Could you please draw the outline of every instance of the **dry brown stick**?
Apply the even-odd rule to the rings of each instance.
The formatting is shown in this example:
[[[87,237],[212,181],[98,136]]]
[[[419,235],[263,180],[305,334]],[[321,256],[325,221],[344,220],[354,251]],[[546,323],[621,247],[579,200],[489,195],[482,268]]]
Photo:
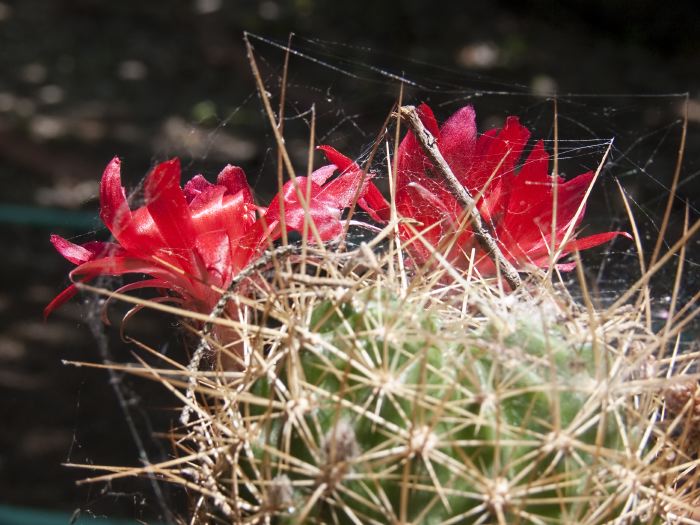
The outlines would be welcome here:
[[[465,207],[469,214],[469,218],[476,238],[480,245],[487,253],[497,266],[512,289],[516,289],[521,286],[521,279],[516,269],[504,256],[493,237],[485,226],[474,199],[467,189],[459,182],[439,150],[436,140],[427,128],[422,123],[414,106],[402,106],[399,110],[399,115],[410,127],[427,155],[445,179],[451,191]]]

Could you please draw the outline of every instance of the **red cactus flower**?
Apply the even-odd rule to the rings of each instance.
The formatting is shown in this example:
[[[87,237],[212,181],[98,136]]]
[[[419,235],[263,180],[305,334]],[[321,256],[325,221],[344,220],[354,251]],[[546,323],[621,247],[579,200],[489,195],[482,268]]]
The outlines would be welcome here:
[[[440,129],[430,108],[424,104],[418,108],[422,122],[433,135],[443,156],[460,182],[475,197],[480,196],[477,205],[482,217],[490,227],[505,257],[521,271],[529,266],[547,267],[551,260],[553,209],[553,187],[549,169],[549,157],[541,140],[536,143],[520,168],[516,167],[530,136],[529,130],[520,124],[517,117],[509,117],[502,129],[493,129],[477,137],[474,109],[470,106],[459,109]],[[495,266],[478,244],[468,224],[461,231],[459,226],[464,214],[460,204],[447,188],[444,181],[425,154],[413,133],[409,132],[398,148],[396,202],[398,213],[404,217],[415,219],[424,238],[435,247],[447,248],[449,261],[466,268],[471,250],[475,249],[477,269],[485,276],[495,273]],[[557,179],[557,208],[554,238],[558,250],[573,221],[574,235],[584,213],[576,213],[595,174],[588,172],[569,180]],[[607,232],[580,238],[571,237],[559,253],[560,258],[575,250],[584,250],[604,243],[619,235],[630,236],[623,232]],[[419,260],[426,260],[431,253],[419,239],[409,245],[410,252]],[[556,265],[561,270],[573,270],[573,262]],[[404,228],[404,237],[414,237]]]
[[[218,293],[211,287],[226,288],[237,273],[241,271],[280,235],[279,194],[266,209],[257,207],[243,170],[229,165],[218,175],[217,184],[212,184],[199,174],[180,188],[180,160],[174,159],[157,165],[146,178],[144,186],[146,204],[135,210],[130,209],[121,183],[119,158],[114,158],[105,169],[100,186],[100,217],[115,239],[115,243],[90,242],[83,245],[77,245],[57,235],[51,235],[51,241],[58,252],[77,266],[70,274],[72,281],[88,281],[102,275],[147,274],[149,279],[128,284],[118,290],[123,291],[149,287],[169,290],[168,299],[200,312],[210,312],[218,300]],[[307,214],[298,196],[297,188],[305,199],[310,216],[322,242],[335,238],[342,232],[341,213],[352,202],[361,180],[361,172],[349,171],[327,183],[337,166],[328,165],[314,172],[308,185],[306,177],[296,177],[297,187],[290,181],[283,188],[281,195],[284,200],[286,226],[288,230],[302,230]],[[74,283],[56,297],[44,310],[45,317],[76,294],[77,289]],[[367,187],[365,182],[358,194],[363,197]]]

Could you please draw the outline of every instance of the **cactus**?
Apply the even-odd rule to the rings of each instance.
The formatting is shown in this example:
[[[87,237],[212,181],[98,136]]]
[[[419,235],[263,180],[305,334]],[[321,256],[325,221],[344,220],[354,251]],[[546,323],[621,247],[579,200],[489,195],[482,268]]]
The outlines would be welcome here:
[[[224,354],[243,350],[243,368],[198,376],[197,418],[179,442],[191,455],[185,470],[202,492],[196,505],[199,522],[206,523],[212,515],[231,523],[451,524],[462,523],[658,523],[671,505],[678,466],[689,460],[680,453],[673,460],[661,453],[674,445],[654,422],[663,406],[656,380],[666,370],[653,360],[654,337],[635,321],[634,309],[622,310],[607,320],[541,285],[506,295],[489,283],[464,277],[444,285],[437,277],[414,275],[409,285],[392,250],[379,261],[365,249],[342,259],[332,253],[307,255],[301,268],[288,265],[270,281],[262,273],[256,278],[257,302],[251,302],[235,341],[219,341],[216,346]]]

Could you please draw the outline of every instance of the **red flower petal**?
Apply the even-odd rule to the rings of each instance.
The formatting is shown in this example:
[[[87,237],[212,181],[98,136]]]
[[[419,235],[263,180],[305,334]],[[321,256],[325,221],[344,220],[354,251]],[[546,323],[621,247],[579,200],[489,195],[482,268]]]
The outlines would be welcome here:
[[[122,231],[117,239],[124,248],[131,252],[145,257],[163,247],[166,246],[166,242],[163,238],[147,207],[142,207],[132,212],[132,220],[128,227]]]
[[[509,215],[539,215],[542,210],[533,210],[533,204],[546,201],[541,197],[545,193],[551,193],[551,178],[548,173],[549,157],[541,140],[536,143],[516,177],[512,181],[508,210]],[[551,198],[548,206],[551,213]]]
[[[441,187],[433,179],[425,179],[426,186],[416,183],[409,184],[397,195],[396,202],[399,215],[417,220],[420,224],[414,226],[428,242],[437,248],[444,242],[450,243],[458,232],[463,211],[461,206],[448,190]],[[419,261],[425,261],[431,253],[420,240],[415,240],[409,249]],[[460,239],[451,249],[451,253],[459,255],[462,246],[470,241],[473,234],[468,227],[459,233]],[[404,233],[410,232],[409,228],[403,228]]]
[[[454,114],[436,136],[441,152],[463,185],[475,196],[484,191],[478,206],[483,218],[494,228],[497,239],[505,256],[518,267],[529,264],[546,265],[550,263],[549,251],[552,243],[553,199],[552,181],[549,172],[549,157],[541,141],[536,144],[524,165],[516,175],[515,167],[531,133],[514,117],[509,117],[503,128],[490,130],[475,140],[474,113],[469,106]],[[436,247],[447,246],[463,213],[462,207],[446,189],[446,183],[434,176],[432,167],[420,150],[415,138],[409,131],[399,147],[396,202],[400,215],[422,222],[424,228],[435,228],[425,232],[425,238]],[[593,178],[593,173],[586,173],[566,182],[558,178],[555,242],[561,243],[568,229],[579,225],[585,209],[581,202]],[[496,269],[481,248],[475,246],[472,232],[468,228],[459,233],[457,244],[446,256],[456,264],[465,265],[471,249],[476,247],[476,268],[485,275],[492,274]],[[562,256],[575,248],[586,249],[608,241],[617,235],[630,236],[622,232],[608,232],[581,239],[571,239]],[[420,258],[430,252],[415,244],[408,248]],[[568,262],[557,266],[565,270],[574,267]],[[409,228],[402,228],[404,238],[409,232]]]
[[[541,141],[536,144],[522,168],[512,183],[507,212],[498,226],[497,233],[511,251],[526,254],[535,259],[548,256],[548,252],[551,248],[551,232],[553,212],[553,193],[551,176],[547,173],[549,162],[549,157]],[[594,174],[589,172],[566,182],[559,178],[557,194],[557,208],[556,241],[560,242],[574,217]],[[584,208],[576,221],[576,225],[582,221]]]
[[[440,129],[440,137],[439,148],[444,158],[452,170],[458,178],[469,170],[476,142],[476,138],[477,132],[476,128],[475,113],[472,106],[467,106],[454,113]]]
[[[422,182],[427,176],[427,172],[432,165],[425,155],[422,148],[412,132],[409,131],[400,144],[397,153],[397,185],[400,187],[410,182]],[[421,104],[417,109],[418,114],[423,124],[440,143],[440,133],[437,122],[431,109],[425,104]]]
[[[557,229],[567,227],[574,218],[589,186],[590,186],[594,177],[594,172],[588,172],[577,176],[570,180],[559,184],[557,195]],[[585,211],[585,205],[576,219],[575,225],[578,226],[582,221]],[[551,209],[549,213],[551,217]]]
[[[72,298],[76,295],[78,290],[76,285],[72,284],[66,288],[60,293],[44,308],[43,313],[43,317],[45,321],[52,312],[61,306]]]
[[[200,173],[188,181],[183,188],[183,192],[188,203],[191,203],[197,196],[215,186],[208,181]]]
[[[224,186],[212,185],[197,195],[191,202],[189,206],[193,224],[198,235],[214,230],[220,230],[225,229],[225,222],[227,218],[224,216],[223,209],[224,194],[228,191]]]
[[[120,160],[115,156],[107,166],[103,174],[100,187],[100,217],[102,221],[117,239],[122,230],[127,227],[131,220],[131,213],[124,190],[121,184],[120,171]]]
[[[351,159],[339,152],[333,147],[326,145],[320,145],[315,149],[323,151],[328,161],[335,165],[341,173],[351,169],[359,169],[359,166]]]
[[[563,251],[563,255],[571,252],[575,250],[582,251],[605,243],[618,236],[622,236],[629,239],[633,238],[629,233],[620,231],[615,231],[611,232],[607,232],[591,235],[586,237],[573,240],[568,243]]]
[[[219,175],[215,186],[198,174],[186,184],[184,190],[180,188],[180,167],[177,158],[157,165],[147,177],[145,183],[146,205],[132,211],[128,205],[125,192],[121,184],[119,159],[114,158],[104,172],[101,185],[101,216],[116,238],[119,244],[90,242],[80,246],[57,236],[52,236],[52,242],[60,253],[78,266],[70,274],[72,279],[89,280],[102,275],[148,274],[155,279],[127,284],[122,291],[158,285],[175,292],[188,307],[208,312],[219,297],[209,284],[222,285],[259,253],[261,246],[267,246],[264,229],[255,223],[255,203],[242,169],[228,165]],[[75,294],[75,287],[69,287],[47,306],[47,314]],[[326,179],[335,168],[331,166],[318,176]],[[321,191],[317,185],[313,191]]]
[[[606,243],[618,236],[622,236],[627,238],[632,239],[630,233],[619,231],[601,233],[570,241],[560,253],[560,258],[565,256],[576,250],[581,251]],[[551,258],[549,252],[536,258],[531,260],[531,263],[539,267],[548,267]],[[577,266],[574,261],[569,263],[556,263],[557,270],[566,272],[572,270]]]
[[[382,222],[388,220],[390,212],[390,204],[383,196],[376,186],[371,181],[367,181],[357,204],[370,215],[372,219],[378,222]],[[360,171],[359,166],[353,161],[330,146],[322,145],[316,148],[323,151],[329,161],[335,165],[341,173],[351,170]]]
[[[223,186],[227,189],[226,194],[233,195],[244,189],[250,191],[247,181],[246,175],[243,169],[237,166],[227,165],[219,174],[217,177],[217,185]]]
[[[172,289],[172,283],[162,279],[147,279],[145,280],[139,281],[126,284],[120,287],[115,290],[116,293],[125,293],[130,291],[148,288],[157,288],[161,289],[168,290]]]
[[[315,183],[312,178],[310,184],[307,184],[307,177],[296,177],[295,181],[289,181],[285,183],[280,194],[275,195],[265,211],[264,216],[269,226],[280,218],[280,197],[284,200],[285,214],[289,207],[301,207],[298,201],[298,196],[297,191],[302,195],[307,203],[321,191],[321,186]],[[309,190],[308,196],[307,189]]]
[[[335,169],[335,165],[330,165],[315,171],[310,182],[306,177],[296,177],[296,186],[293,181],[289,181],[283,186],[282,196],[284,200],[285,214],[285,223],[288,230],[302,231],[310,219],[314,223],[322,240],[331,240],[342,233],[342,226],[340,220],[343,210],[351,205],[358,192],[358,188],[363,176],[363,172],[359,170],[350,171],[323,185],[317,182],[325,182]],[[280,234],[277,230],[279,224],[279,193],[273,199],[266,211],[263,218],[273,238]],[[303,196],[308,209],[308,214],[299,200],[299,192]],[[359,198],[364,195],[365,182],[359,193]]]
[[[372,219],[378,222],[384,222],[388,220],[390,216],[390,204],[384,197],[376,186],[370,181],[367,185],[366,191],[363,198],[359,199],[358,202],[362,209],[368,213]]]
[[[233,248],[247,233],[256,221],[255,204],[249,191],[245,188],[235,195],[225,196],[223,201],[222,214],[225,218],[225,229],[230,239]]]
[[[196,235],[191,219],[188,205],[180,185],[180,161],[175,158],[157,165],[147,177],[145,183],[145,190],[147,202],[147,208],[167,245],[171,248],[178,250],[186,250],[194,246]]]
[[[340,210],[349,207],[353,204],[353,200],[364,196],[367,183],[370,179],[370,175],[358,170],[354,170],[343,174],[323,186],[317,196],[322,197],[335,205]]]
[[[149,253],[155,250],[158,246],[162,246],[162,240],[146,209],[142,208],[132,213],[127,202],[124,190],[121,184],[119,159],[115,157],[108,165],[103,174],[100,186],[100,217],[115,238],[125,249],[143,253]]]
[[[177,284],[182,285],[183,282],[187,282],[187,277],[166,266],[157,266],[153,263],[135,258],[131,257],[106,257],[86,262],[72,270],[69,274],[72,280],[78,280],[81,278],[91,279],[99,275],[107,275],[116,276],[133,273],[146,274]]]
[[[319,186],[324,185],[329,178],[334,174],[337,168],[334,164],[330,164],[332,165],[327,165],[316,170],[311,174],[311,179],[313,183]],[[301,189],[305,192],[305,186]]]
[[[311,202],[308,215],[305,211],[297,202],[291,201],[285,211],[285,221],[288,229],[292,229],[302,232],[305,224],[311,221],[314,223],[322,241],[332,240],[342,234],[342,226],[340,222],[342,211],[333,197],[317,197]],[[309,237],[310,240],[315,240],[314,236],[310,232]]]
[[[93,257],[93,252],[79,245],[73,243],[57,235],[51,234],[50,241],[58,252],[65,258],[74,264],[78,265],[88,261]]]
[[[218,231],[211,231],[198,236],[196,240],[196,249],[205,266],[206,274],[211,278],[206,281],[221,287],[226,279],[230,278],[231,268],[231,254],[229,242],[229,238],[225,231],[220,230]]]
[[[475,195],[482,191],[491,177],[491,182],[484,192],[483,200],[479,208],[485,220],[495,221],[506,209],[510,194],[510,186],[515,175],[515,166],[530,136],[529,130],[520,124],[516,117],[508,117],[503,129],[495,135],[486,134],[480,138],[476,147],[481,153],[474,156],[473,167],[464,176],[463,184]]]

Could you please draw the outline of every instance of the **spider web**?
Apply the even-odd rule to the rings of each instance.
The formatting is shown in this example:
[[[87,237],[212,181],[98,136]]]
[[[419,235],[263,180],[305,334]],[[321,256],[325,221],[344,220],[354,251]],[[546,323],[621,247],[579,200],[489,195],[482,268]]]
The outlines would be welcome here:
[[[429,103],[441,123],[455,111],[468,104],[475,107],[479,132],[501,126],[506,116],[515,115],[532,131],[530,145],[542,138],[551,156],[556,144],[559,173],[567,179],[598,167],[609,145],[611,149],[588,204],[582,225],[583,234],[613,230],[631,231],[618,183],[629,201],[647,260],[659,234],[676,167],[683,130],[686,93],[556,93],[558,136],[554,136],[555,107],[553,94],[535,94],[529,85],[388,54],[372,48],[297,36],[289,42],[249,34],[266,86],[274,102],[279,102],[286,54],[289,49],[289,63],[285,94],[285,137],[297,171],[305,174],[312,105],[315,110],[316,144],[329,144],[362,163],[367,160],[379,136],[393,148],[393,128],[383,133],[382,127],[403,86],[403,102],[408,104]],[[635,244],[620,238],[606,246],[583,253],[587,275],[592,279],[601,301],[611,300],[640,276]],[[686,204],[691,225],[700,214],[696,197],[700,166],[697,131],[691,124],[664,244],[666,249],[681,235]],[[247,170],[259,193],[265,195],[275,190],[275,138],[267,131],[268,148],[264,165]],[[697,241],[687,245],[681,303],[697,290]],[[672,262],[653,281],[653,289],[659,301],[669,300],[676,264]],[[374,181],[385,190],[388,184],[384,146],[377,148],[372,167],[377,173]],[[257,97],[248,97],[242,107],[260,111],[260,123],[268,122]],[[215,126],[210,135],[212,140],[225,129],[232,114]],[[323,163],[317,154],[317,166]]]
[[[284,86],[285,102],[284,132],[286,144],[297,174],[306,174],[310,132],[313,118],[317,144],[329,144],[362,164],[369,158],[378,140],[382,142],[372,161],[376,184],[385,191],[388,181],[384,141],[394,150],[394,125],[383,126],[402,89],[404,104],[429,103],[440,123],[467,103],[475,107],[479,132],[501,126],[507,116],[515,114],[532,133],[529,147],[542,138],[550,155],[557,148],[558,172],[567,179],[598,167],[609,146],[611,151],[588,203],[582,225],[584,235],[611,230],[632,231],[619,188],[625,193],[636,221],[647,262],[661,230],[683,133],[686,93],[557,93],[556,98],[557,137],[554,130],[555,110],[553,94],[535,94],[528,84],[414,60],[351,44],[294,36],[290,43],[248,33],[263,79],[276,108]],[[162,144],[154,162],[179,153],[183,163],[183,182],[201,170],[211,179],[225,163],[221,162],[221,144],[242,114],[257,114],[249,139],[264,145],[263,151],[254,161],[236,162],[236,152],[232,152],[231,164],[241,163],[262,202],[276,192],[276,144],[256,90],[251,89],[228,114],[208,125],[190,121],[184,138]],[[582,254],[586,275],[601,306],[611,303],[641,275],[635,243],[622,238]],[[686,209],[691,226],[700,216],[696,196],[700,173],[699,133],[691,125],[668,227],[663,242],[662,255],[682,234]],[[152,436],[149,407],[133,393],[140,388],[119,372],[109,377],[143,463],[155,463],[168,455]],[[669,310],[680,259],[678,253],[652,280],[653,312],[660,327]],[[675,308],[676,312],[698,291],[698,240],[693,240],[687,246]],[[172,488],[152,477],[151,507],[163,522],[172,522]],[[90,324],[98,339],[104,362],[113,361],[99,315],[90,315]],[[579,294],[575,275],[565,276],[573,295]],[[697,321],[687,331],[683,345],[689,344],[698,328]],[[205,137],[194,148],[189,138],[196,133]],[[132,206],[142,204],[139,189],[132,196]],[[324,164],[317,153],[314,169]],[[98,284],[114,289],[111,279]],[[286,57],[288,66],[284,83]]]

